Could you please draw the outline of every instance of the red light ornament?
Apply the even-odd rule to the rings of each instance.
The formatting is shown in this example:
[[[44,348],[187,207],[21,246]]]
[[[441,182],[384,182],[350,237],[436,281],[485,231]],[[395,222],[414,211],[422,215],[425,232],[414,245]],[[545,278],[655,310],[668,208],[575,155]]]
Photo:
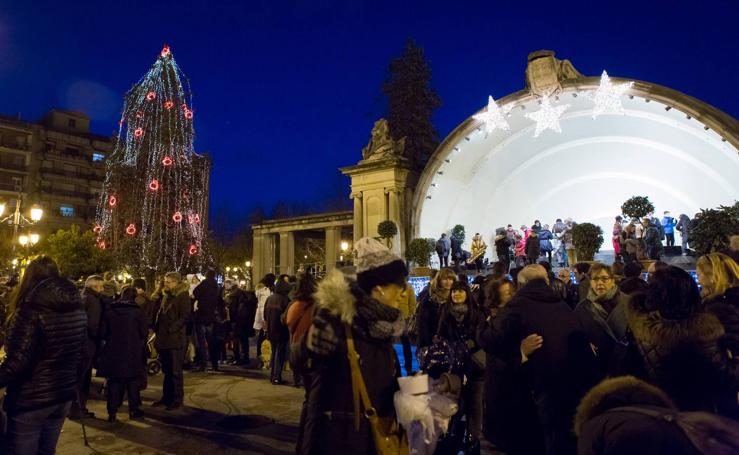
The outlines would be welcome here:
[[[115,207],[117,203],[117,199],[114,195],[110,195],[108,199],[108,203],[110,207]]]
[[[174,104],[172,101],[169,100],[164,103],[164,105],[165,109],[169,109],[168,110],[172,108]]]
[[[190,224],[198,224],[200,223],[200,219],[199,214],[192,214],[188,215],[188,220]]]
[[[148,188],[153,191],[157,191],[160,187],[160,185],[157,179],[154,179],[149,183]]]
[[[134,136],[137,138],[140,138],[143,134],[143,129],[139,127],[140,128],[136,128],[134,132]]]
[[[93,232],[97,234],[98,233],[102,232],[102,226],[99,224],[95,224],[95,226],[93,228]]]
[[[136,234],[136,228],[135,224],[132,223],[127,226],[125,231],[127,235],[132,236]]]
[[[98,248],[102,249],[102,250],[106,249],[106,245],[105,241],[99,241],[97,244]]]
[[[146,99],[149,101],[153,101],[156,97],[156,93],[153,91],[149,91],[146,96]]]
[[[173,214],[172,218],[174,222],[179,223],[182,221],[183,217],[181,213],[182,212],[177,211]]]
[[[160,56],[164,58],[165,57],[169,56],[171,53],[170,49],[168,45],[164,45],[160,53]]]
[[[191,256],[198,254],[198,252],[199,250],[197,245],[193,244],[191,244],[188,251]]]
[[[138,119],[142,119],[143,117],[143,112],[139,111],[137,111],[135,115],[136,118]]]
[[[169,166],[173,164],[173,159],[169,156],[165,156],[162,160],[162,164],[165,166]]]
[[[186,109],[184,115],[186,119],[192,119],[193,117],[193,111],[188,109]]]

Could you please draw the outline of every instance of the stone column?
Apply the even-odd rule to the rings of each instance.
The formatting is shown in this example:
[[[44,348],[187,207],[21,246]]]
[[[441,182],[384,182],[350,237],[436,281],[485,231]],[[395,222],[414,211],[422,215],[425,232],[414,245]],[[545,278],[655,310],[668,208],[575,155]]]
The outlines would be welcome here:
[[[401,207],[399,199],[399,190],[396,188],[390,188],[385,190],[388,194],[388,219],[394,222],[398,227],[398,233],[393,241],[393,250],[395,253],[400,255],[404,248],[405,244],[404,226],[405,224],[401,215]]]
[[[280,267],[280,273],[291,274],[295,273],[294,247],[294,232],[281,232],[279,235],[280,255],[280,259],[279,263]]]
[[[327,272],[336,268],[338,244],[340,241],[340,228],[336,227],[328,227],[325,231],[325,256],[326,270]]]
[[[352,193],[350,197],[353,199],[354,206],[353,215],[353,238],[355,242],[364,236],[363,231],[363,209],[362,192],[355,192],[357,193]]]
[[[263,257],[264,254],[263,249],[263,235],[260,233],[254,232],[253,237],[253,251],[251,260],[252,266],[252,278],[253,282],[258,282],[264,276]]]

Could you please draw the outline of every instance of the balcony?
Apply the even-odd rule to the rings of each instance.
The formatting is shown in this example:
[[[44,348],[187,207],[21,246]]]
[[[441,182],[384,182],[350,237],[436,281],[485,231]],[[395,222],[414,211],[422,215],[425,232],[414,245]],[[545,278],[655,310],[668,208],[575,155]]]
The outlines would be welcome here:
[[[87,201],[93,198],[97,198],[98,197],[88,192],[77,191],[56,189],[45,187],[41,188],[41,192],[48,195],[55,196],[62,196],[82,199]]]
[[[80,172],[76,171],[69,171],[60,169],[46,168],[42,167],[39,171],[43,174],[59,177],[69,177],[78,179],[87,180],[101,181],[104,179],[104,175],[100,174]]]
[[[24,164],[20,164],[11,162],[0,161],[0,169],[9,170],[26,173],[28,171],[28,167]]]
[[[5,191],[17,193],[19,192],[23,192],[23,188],[16,184],[12,183],[4,182],[0,182],[0,191]]]

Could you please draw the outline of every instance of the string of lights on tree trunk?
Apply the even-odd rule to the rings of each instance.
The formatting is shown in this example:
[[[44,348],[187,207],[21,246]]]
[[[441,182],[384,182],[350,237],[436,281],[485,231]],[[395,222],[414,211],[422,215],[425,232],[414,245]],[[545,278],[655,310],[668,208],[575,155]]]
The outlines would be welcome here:
[[[168,46],[165,46],[154,64],[144,76],[126,95],[114,151],[106,161],[106,176],[97,212],[97,220],[94,229],[98,236],[98,247],[112,249],[127,258],[140,262],[136,266],[164,272],[171,270],[188,270],[199,264],[204,238],[203,226],[208,197],[209,161],[207,157],[196,154],[193,147],[194,133],[193,123],[194,113],[188,80],[176,63]]]

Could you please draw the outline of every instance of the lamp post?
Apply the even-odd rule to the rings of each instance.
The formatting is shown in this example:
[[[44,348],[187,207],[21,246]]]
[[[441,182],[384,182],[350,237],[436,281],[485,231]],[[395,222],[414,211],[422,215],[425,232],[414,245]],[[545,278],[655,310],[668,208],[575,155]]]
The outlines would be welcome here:
[[[25,254],[24,255],[24,262],[28,263],[29,249],[35,245],[39,242],[40,238],[39,234],[35,233],[31,233],[27,235],[23,234],[18,237],[18,242],[24,249]]]
[[[43,215],[43,209],[36,204],[32,205],[29,211],[29,218],[27,218],[21,213],[22,197],[19,193],[16,199],[14,212],[1,219],[0,224],[12,219],[13,230],[12,247],[13,256],[15,255],[16,243],[16,238],[22,246],[26,246],[30,242],[32,245],[38,242],[39,238],[38,234],[31,234],[28,236],[18,236],[18,231],[20,227],[26,227],[31,226],[40,221]],[[5,202],[0,201],[0,218],[5,212],[6,206]],[[21,237],[25,237],[25,243],[21,241]],[[35,242],[32,241],[35,235]]]

